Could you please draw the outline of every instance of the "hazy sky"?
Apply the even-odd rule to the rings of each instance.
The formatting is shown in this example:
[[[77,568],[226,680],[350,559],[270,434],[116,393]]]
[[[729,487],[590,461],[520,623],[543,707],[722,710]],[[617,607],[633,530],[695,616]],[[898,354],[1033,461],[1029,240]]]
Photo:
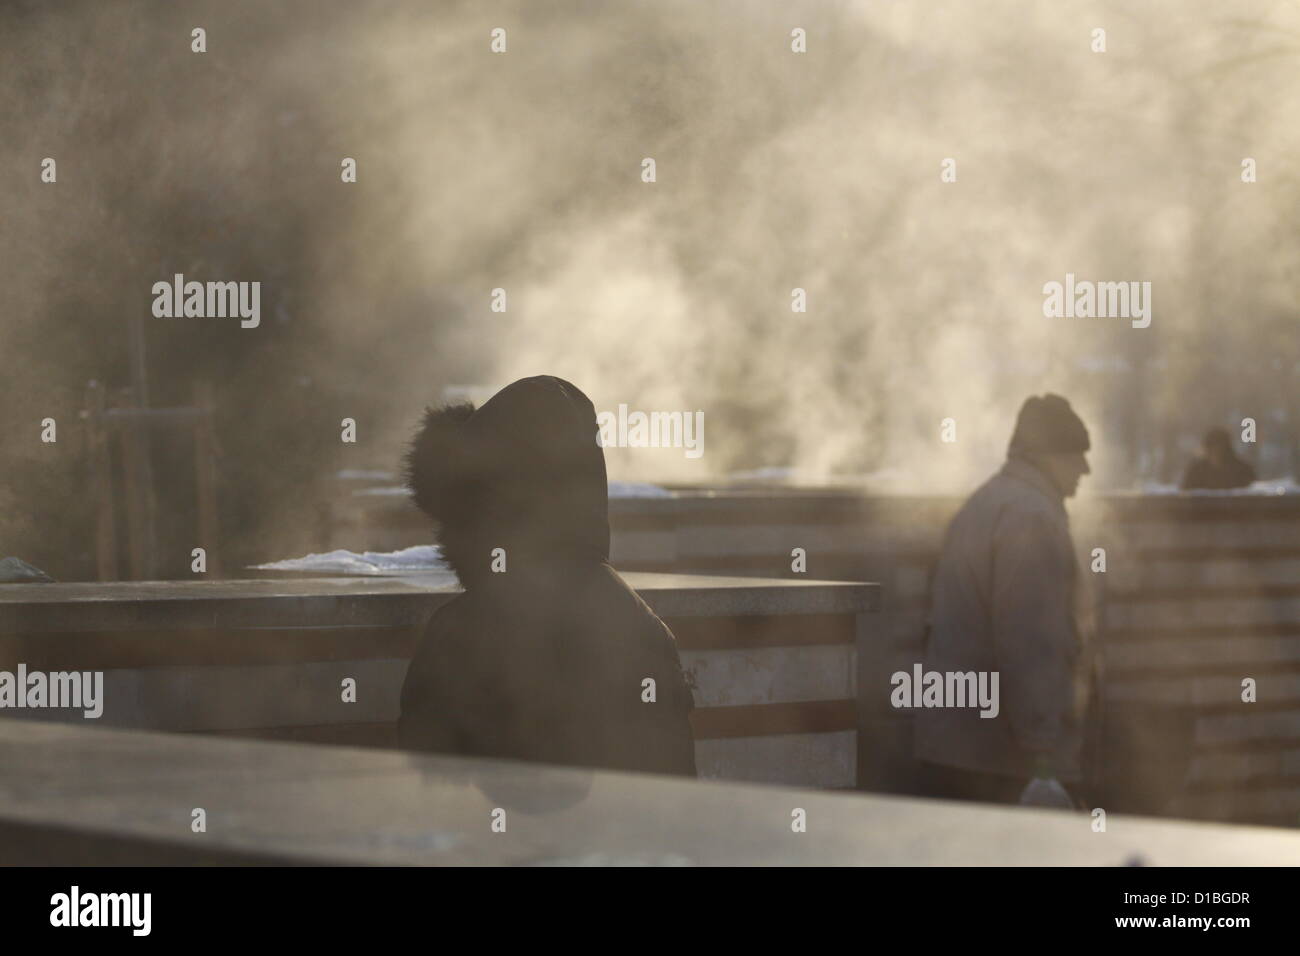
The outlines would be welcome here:
[[[1206,426],[1256,416],[1273,440],[1295,414],[1297,66],[1300,8],[1296,3],[868,2],[568,2],[198,3],[176,11],[145,3],[13,6],[0,42],[7,68],[0,153],[10,186],[0,253],[7,302],[0,325],[13,428],[50,407],[74,415],[86,378],[126,379],[126,315],[148,307],[150,283],[182,269],[195,279],[262,280],[265,320],[257,331],[198,320],[146,327],[153,373],[165,395],[170,369],[206,362],[223,402],[328,381],[320,428],[349,413],[363,422],[373,467],[389,466],[419,407],[451,383],[495,384],[544,371],[571,378],[602,408],[704,411],[706,454],[694,462],[675,450],[608,453],[615,476],[693,479],[759,466],[797,464],[816,477],[897,467],[918,487],[967,487],[1001,458],[1015,409],[1027,393],[1058,390],[1092,423],[1100,480],[1128,483],[1140,461],[1152,474],[1163,445],[1190,444]],[[1123,319],[1045,319],[1042,286],[1070,274],[1086,280],[1152,282],[1152,326],[1136,330]],[[58,157],[58,185],[38,182],[42,157]],[[258,405],[258,416],[298,415],[280,398]],[[958,420],[958,443],[939,443],[942,418]],[[207,53],[190,52],[191,27],[207,29]],[[340,182],[341,158],[357,159],[358,182]],[[1244,157],[1258,161],[1258,183],[1240,181]],[[790,311],[794,287],[807,290],[807,313]],[[492,289],[507,290],[507,312],[490,311]],[[791,52],[792,29],[806,30],[807,53]],[[507,52],[490,51],[494,27],[506,29]],[[643,158],[655,159],[657,182],[641,181]],[[944,159],[956,160],[957,182],[940,181]],[[1105,29],[1105,53],[1093,52],[1094,28]]]

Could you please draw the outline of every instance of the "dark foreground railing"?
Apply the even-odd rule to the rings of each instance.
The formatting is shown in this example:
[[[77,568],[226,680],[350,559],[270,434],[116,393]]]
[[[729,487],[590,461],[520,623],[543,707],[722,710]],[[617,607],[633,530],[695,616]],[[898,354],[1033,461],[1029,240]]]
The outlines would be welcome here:
[[[990,807],[899,798],[411,755],[398,752],[0,721],[0,864],[97,864],[652,865],[1273,865],[1300,864],[1300,833],[1266,828],[1179,823],[1113,815],[1100,822],[1094,814]]]

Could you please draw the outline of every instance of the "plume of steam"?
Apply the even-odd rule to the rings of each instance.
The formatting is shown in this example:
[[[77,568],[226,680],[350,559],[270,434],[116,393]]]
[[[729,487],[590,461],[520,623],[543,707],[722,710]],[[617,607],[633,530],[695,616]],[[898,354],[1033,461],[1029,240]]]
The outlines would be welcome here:
[[[1205,426],[1251,415],[1293,442],[1297,242],[1284,213],[1296,200],[1296,4],[1246,0],[1218,19],[1173,0],[1126,4],[779,2],[385,2],[215,3],[11,3],[0,13],[5,227],[0,233],[5,450],[3,535],[31,543],[86,538],[81,460],[50,457],[32,437],[42,416],[74,421],[86,380],[127,381],[127,317],[148,310],[151,282],[172,275],[263,282],[265,322],[254,334],[209,321],[150,321],[146,330],[153,402],[180,403],[196,376],[216,383],[225,487],[239,498],[224,518],[254,555],[297,549],[312,477],[343,465],[393,466],[419,411],[449,383],[499,383],[546,371],[577,382],[599,407],[705,411],[707,454],[609,449],[612,477],[708,479],[742,468],[795,464],[812,479],[896,469],[916,491],[965,489],[997,462],[1020,400],[1048,389],[1067,395],[1094,428],[1098,486],[1173,475]],[[1152,281],[1155,313],[1149,330],[1108,319],[1046,320],[1041,286],[1070,272],[1093,279]],[[350,459],[338,445],[336,424],[353,416],[365,439]],[[958,420],[958,443],[937,442],[941,419]],[[41,184],[39,162],[58,158],[59,183]],[[1242,157],[1258,160],[1260,182],[1240,182]],[[190,52],[190,29],[207,28],[208,53]],[[358,182],[340,183],[341,158],[357,159]],[[506,28],[508,52],[492,53],[489,32]],[[791,52],[790,30],[807,31],[808,53]],[[793,288],[807,290],[808,312],[790,311]],[[508,290],[507,312],[490,311],[494,288]],[[640,181],[643,158],[657,160],[657,182]],[[957,182],[940,182],[943,159],[957,160]],[[1107,53],[1090,50],[1095,27],[1107,29]]]

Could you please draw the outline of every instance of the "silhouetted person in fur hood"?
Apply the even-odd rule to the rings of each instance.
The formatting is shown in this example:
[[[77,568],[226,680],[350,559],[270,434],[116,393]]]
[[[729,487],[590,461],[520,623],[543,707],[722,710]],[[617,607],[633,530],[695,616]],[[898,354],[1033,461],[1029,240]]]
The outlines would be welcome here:
[[[428,411],[406,458],[407,480],[417,505],[437,522],[442,551],[466,590],[433,616],[410,666],[401,694],[400,743],[406,749],[632,771],[695,775],[694,748],[688,717],[693,705],[671,632],[608,565],[607,478],[593,404],[577,387],[556,377],[538,376],[514,382],[476,410],[468,403]],[[654,702],[648,702],[647,679],[654,681]]]
[[[1181,486],[1183,490],[1205,489],[1220,490],[1248,487],[1256,480],[1255,471],[1250,464],[1235,455],[1228,432],[1222,428],[1211,428],[1205,435],[1202,442],[1202,453],[1189,464],[1182,479]]]

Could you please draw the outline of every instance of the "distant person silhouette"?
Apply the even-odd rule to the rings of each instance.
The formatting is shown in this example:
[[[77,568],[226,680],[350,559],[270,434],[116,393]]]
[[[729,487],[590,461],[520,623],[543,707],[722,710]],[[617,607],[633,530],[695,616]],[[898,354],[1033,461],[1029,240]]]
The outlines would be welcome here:
[[[1216,427],[1207,431],[1203,437],[1201,455],[1190,462],[1183,476],[1181,486],[1183,490],[1207,489],[1220,490],[1247,487],[1257,479],[1254,468],[1235,454],[1229,434],[1225,429]]]
[[[694,745],[688,717],[693,705],[671,631],[610,567],[607,480],[593,404],[576,386],[555,377],[538,376],[511,383],[476,410],[469,403],[428,410],[406,458],[406,476],[416,504],[436,521],[444,555],[466,590],[434,614],[412,660],[402,691],[398,741],[406,749],[621,770],[695,776]]]
[[[924,669],[945,674],[999,673],[1000,713],[988,719],[971,707],[947,706],[921,709],[915,713],[915,752],[921,764],[923,793],[942,798],[1069,807],[1072,801],[1062,782],[1081,781],[1085,716],[1091,676],[1082,628],[1077,623],[1078,568],[1063,500],[1075,494],[1080,477],[1091,472],[1085,456],[1091,445],[1087,429],[1063,397],[1049,394],[1028,398],[1020,409],[1004,466],[971,495],[949,524],[932,586],[932,603]]]

